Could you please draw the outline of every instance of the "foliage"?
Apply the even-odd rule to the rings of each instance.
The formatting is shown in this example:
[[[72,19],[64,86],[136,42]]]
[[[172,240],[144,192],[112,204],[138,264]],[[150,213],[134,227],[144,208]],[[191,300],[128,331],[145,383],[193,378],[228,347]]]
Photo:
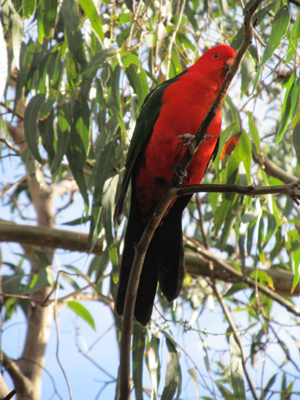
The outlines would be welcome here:
[[[94,2],[87,0],[39,1],[39,7],[31,0],[15,0],[1,4],[1,19],[8,48],[8,76],[1,117],[1,163],[5,172],[8,157],[13,167],[22,161],[27,177],[6,187],[3,178],[3,205],[10,206],[10,218],[20,222],[22,203],[36,204],[30,185],[32,177],[46,184],[50,192],[60,183],[74,178],[85,205],[72,219],[75,230],[89,222],[89,251],[93,252],[96,239],[103,240],[103,254],[94,257],[87,272],[80,272],[89,284],[77,282],[78,271],[69,266],[57,267],[59,285],[71,284],[68,306],[94,329],[96,318],[79,301],[77,295],[80,288],[92,298],[109,304],[116,291],[124,230],[124,223],[120,230],[113,220],[114,206],[120,190],[127,151],[136,118],[149,91],[168,78],[172,78],[194,62],[203,51],[219,43],[228,43],[238,50],[243,37],[243,2],[228,0],[213,2],[206,1]],[[215,284],[213,276],[204,277],[187,274],[179,301],[171,305],[157,293],[157,309],[147,330],[135,325],[133,331],[133,380],[137,399],[142,398],[145,386],[153,399],[161,395],[163,399],[184,398],[186,391],[199,398],[254,398],[245,369],[246,363],[258,397],[287,399],[300,390],[299,373],[299,355],[291,350],[299,347],[298,322],[277,305],[273,299],[250,288],[244,282]],[[256,35],[223,108],[223,130],[219,153],[204,179],[204,183],[214,183],[268,186],[291,182],[291,177],[300,177],[300,103],[299,52],[300,24],[299,2],[265,0],[256,15]],[[229,263],[235,269],[244,273],[253,266],[252,278],[267,287],[274,288],[270,270],[290,272],[294,277],[290,293],[283,293],[291,303],[298,303],[291,296],[294,290],[299,294],[300,222],[297,205],[288,197],[267,195],[252,199],[235,194],[210,193],[193,198],[184,217],[186,251],[197,254],[197,248],[203,245]],[[2,299],[2,313],[5,323],[13,318],[19,305],[27,315],[28,301],[18,296],[32,296],[43,287],[56,287],[57,282],[46,256],[47,250],[39,248],[33,255],[23,254],[19,265],[2,261],[6,267],[1,283],[3,293],[17,296]],[[211,332],[200,329],[201,313],[223,313],[227,323]],[[191,347],[183,345],[185,335],[203,349],[203,371]],[[225,335],[224,348],[208,347],[206,340],[213,333]],[[22,129],[27,145],[21,148],[10,127]],[[264,372],[273,362],[278,366],[274,375],[264,379]],[[245,360],[233,333],[236,328],[246,353]],[[215,291],[224,295],[227,314]],[[143,368],[144,363],[150,373],[151,383],[147,382]],[[120,320],[114,313],[116,331],[120,335]],[[25,259],[32,264],[30,276],[23,264]],[[273,353],[279,348],[283,355],[274,361]],[[238,316],[232,325],[227,313]],[[20,105],[26,105],[24,114],[20,115]],[[283,326],[283,320],[293,327],[289,330]],[[128,200],[124,212],[128,214]],[[116,398],[119,389],[115,383]]]

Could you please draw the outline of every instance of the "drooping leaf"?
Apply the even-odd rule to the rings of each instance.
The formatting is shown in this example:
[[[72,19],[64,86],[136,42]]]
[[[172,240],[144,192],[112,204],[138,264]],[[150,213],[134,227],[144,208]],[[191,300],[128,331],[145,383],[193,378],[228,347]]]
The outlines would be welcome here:
[[[261,65],[265,64],[272,56],[277,48],[279,47],[282,38],[285,34],[288,28],[290,21],[290,14],[288,6],[285,5],[279,9],[276,13],[272,24],[270,36],[263,56],[263,60]]]
[[[69,301],[68,303],[68,307],[73,311],[80,317],[84,320],[91,326],[93,330],[96,330],[95,323],[93,318],[91,314],[87,309],[86,307],[85,307],[80,303],[76,301]]]
[[[172,340],[170,340],[165,334],[166,338],[166,342],[168,350],[167,367],[165,382],[165,386],[162,395],[161,400],[173,400],[174,396],[177,390],[176,399],[179,399],[181,391],[181,379],[182,381],[181,370],[179,360],[179,355],[177,349]]]
[[[64,103],[60,106],[58,106],[58,119],[56,127],[56,132],[57,136],[55,146],[54,145],[55,154],[51,170],[51,174],[55,174],[60,165],[63,158],[66,152],[69,139],[69,134],[71,122],[71,112],[69,103]]]
[[[75,60],[80,64],[81,68],[85,68],[87,64],[84,48],[82,34],[80,30],[80,22],[77,5],[74,0],[63,0],[61,8],[62,17],[63,17],[66,35],[68,42],[68,47],[73,55]]]
[[[158,353],[159,345],[159,339],[157,333],[155,336],[154,334],[150,343],[149,348],[146,354],[146,361],[152,384],[151,400],[157,400],[158,392],[158,388],[160,380],[160,368],[159,351]]]
[[[25,18],[29,19],[33,14],[35,9],[36,1],[34,0],[23,0],[23,14]]]
[[[39,152],[37,144],[37,136],[38,132],[37,125],[38,112],[43,103],[45,99],[45,94],[36,94],[30,101],[25,110],[24,119],[24,126],[25,138],[28,146],[32,154],[36,160],[42,163],[42,159]]]
[[[51,31],[54,28],[57,14],[57,9],[58,5],[57,0],[43,0],[43,25],[45,36],[46,38],[50,38],[52,34]]]
[[[148,87],[146,75],[145,71],[142,69],[133,64],[130,64],[126,69],[125,67],[125,72],[129,80],[129,81],[135,92],[137,94],[139,107],[141,107],[146,96],[147,96],[148,92]]]
[[[290,62],[292,59],[297,50],[298,45],[300,38],[299,31],[300,33],[300,13],[293,25],[293,27],[290,33],[288,51],[287,49],[286,63]]]
[[[300,163],[300,120],[296,125],[293,131],[293,142],[296,153],[298,160],[299,165]]]
[[[229,339],[230,345],[230,355],[231,359],[230,361],[231,377],[231,381],[234,393],[235,398],[241,400],[246,400],[244,380],[242,364],[242,360],[241,351],[235,339],[234,334],[231,334]]]
[[[133,380],[134,382],[135,396],[137,400],[143,400],[143,385],[142,381],[143,375],[143,368],[144,352],[146,340],[146,329],[136,322],[135,321],[133,328],[132,356]]]
[[[99,15],[98,14],[95,6],[93,1],[91,0],[79,0],[79,2],[90,21],[92,26],[92,27],[99,37],[101,39],[105,38],[104,37],[101,20]]]
[[[195,387],[196,395],[197,400],[199,400],[199,393],[198,388],[199,382],[198,384],[197,374],[194,368],[190,368],[189,370],[188,368],[188,373],[189,373],[191,377]]]
[[[286,129],[290,118],[293,114],[297,108],[299,100],[299,95],[300,91],[299,84],[298,80],[295,80],[295,74],[292,74],[289,80],[289,84],[288,84],[285,96],[283,103],[281,119],[279,129],[276,140],[276,146],[280,142]]]

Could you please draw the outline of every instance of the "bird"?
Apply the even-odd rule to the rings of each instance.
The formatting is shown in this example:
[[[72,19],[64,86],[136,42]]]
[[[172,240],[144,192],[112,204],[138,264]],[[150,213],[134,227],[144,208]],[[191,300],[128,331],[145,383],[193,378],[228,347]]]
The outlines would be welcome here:
[[[194,64],[178,75],[160,84],[146,96],[138,117],[127,155],[125,172],[115,210],[115,218],[120,224],[125,196],[131,180],[131,202],[122,258],[115,309],[119,316],[123,315],[127,287],[135,252],[135,246],[139,241],[146,226],[159,202],[167,191],[174,172],[174,167],[180,163],[186,151],[188,143],[196,135],[201,123],[212,105],[233,62],[237,52],[229,45],[221,44],[206,51]],[[135,304],[134,317],[142,326],[146,326],[151,318],[158,282],[161,291],[169,302],[174,301],[180,293],[185,272],[182,227],[182,214],[192,195],[179,197],[172,201],[154,235],[148,248],[143,265]],[[211,160],[217,155],[222,119],[222,111],[220,107],[203,140],[188,167],[186,176],[181,185],[194,185],[200,183]]]

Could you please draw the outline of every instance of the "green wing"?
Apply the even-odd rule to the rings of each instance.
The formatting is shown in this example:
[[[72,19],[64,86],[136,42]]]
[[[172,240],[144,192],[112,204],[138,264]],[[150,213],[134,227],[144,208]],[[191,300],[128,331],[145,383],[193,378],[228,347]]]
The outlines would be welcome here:
[[[178,80],[178,78],[187,72],[187,70],[173,78],[164,82],[153,90],[146,96],[139,115],[137,119],[136,125],[127,154],[126,163],[126,169],[121,188],[120,196],[116,205],[114,217],[120,223],[122,216],[122,210],[125,197],[131,176],[133,167],[142,147],[151,135],[155,124],[159,116],[162,105],[162,96],[165,89],[171,84]]]

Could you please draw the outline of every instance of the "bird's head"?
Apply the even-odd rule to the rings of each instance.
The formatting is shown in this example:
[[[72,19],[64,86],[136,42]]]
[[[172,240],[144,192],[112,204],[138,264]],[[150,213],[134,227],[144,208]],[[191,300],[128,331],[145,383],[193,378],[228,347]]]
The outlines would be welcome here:
[[[204,72],[206,76],[211,76],[216,78],[220,78],[224,79],[227,72],[233,63],[234,59],[236,55],[236,51],[231,47],[224,44],[222,44],[217,46],[206,51],[193,66],[195,69],[199,70],[203,74]]]

